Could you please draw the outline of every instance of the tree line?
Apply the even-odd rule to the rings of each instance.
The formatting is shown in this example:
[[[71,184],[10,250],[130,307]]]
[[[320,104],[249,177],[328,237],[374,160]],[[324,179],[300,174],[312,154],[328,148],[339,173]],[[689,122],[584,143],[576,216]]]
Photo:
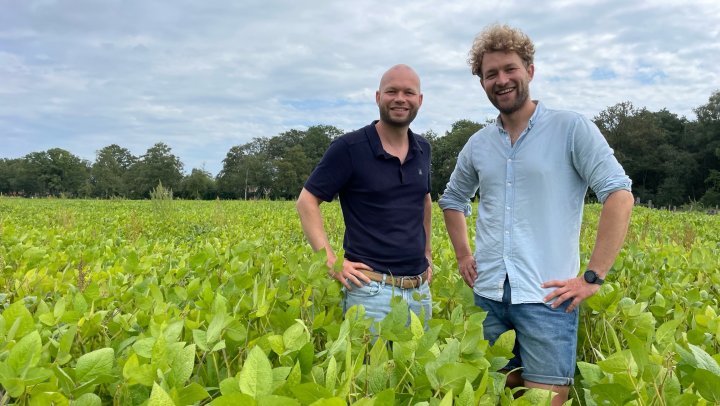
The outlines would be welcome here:
[[[159,183],[173,191],[176,197],[187,199],[295,199],[307,178],[333,139],[345,132],[331,125],[316,125],[304,130],[293,129],[272,137],[255,138],[247,143],[229,148],[220,171],[215,177],[203,169],[193,168],[189,174],[184,174],[182,162],[165,143],[157,143],[140,156],[135,156],[127,149],[114,143],[97,151],[95,162],[84,160],[63,149],[57,148],[32,153],[17,159],[0,158],[0,194],[18,196],[64,196],[78,198],[115,198],[146,199]],[[720,91],[715,91],[706,104],[693,109],[698,119],[688,120],[664,109],[655,112],[635,107],[629,102],[619,103],[604,110],[593,118],[633,182],[633,193],[643,203],[651,202],[657,206],[673,206],[699,203],[707,207],[720,205]],[[471,135],[492,122],[480,123],[469,120],[458,120],[445,134],[439,135],[431,130],[422,134],[432,145],[432,193],[434,200],[443,191],[455,164],[459,151]]]

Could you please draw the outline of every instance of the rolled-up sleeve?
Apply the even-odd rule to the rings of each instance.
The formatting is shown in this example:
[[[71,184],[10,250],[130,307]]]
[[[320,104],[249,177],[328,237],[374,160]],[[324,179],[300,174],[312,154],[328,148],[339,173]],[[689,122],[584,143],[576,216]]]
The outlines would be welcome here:
[[[613,151],[595,124],[583,117],[577,120],[571,143],[573,164],[580,175],[597,196],[600,202],[604,203],[610,194],[619,190],[631,191],[632,182],[616,158]]]
[[[479,185],[479,180],[477,172],[474,167],[472,154],[473,146],[473,137],[471,137],[461,151],[454,169],[443,193],[438,202],[440,208],[444,210],[449,209],[463,212],[466,217],[472,215],[472,209],[470,203],[470,199],[474,196],[478,189]]]

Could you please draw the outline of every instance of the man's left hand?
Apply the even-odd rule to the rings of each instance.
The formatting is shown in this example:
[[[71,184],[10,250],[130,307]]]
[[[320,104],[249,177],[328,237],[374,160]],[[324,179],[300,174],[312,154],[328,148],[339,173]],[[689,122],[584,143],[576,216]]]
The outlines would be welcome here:
[[[427,274],[427,281],[428,285],[431,283],[432,279],[432,265],[429,265],[426,270]]]
[[[543,288],[557,287],[554,291],[547,295],[543,300],[546,302],[556,298],[555,302],[550,307],[556,308],[566,301],[571,299],[572,301],[567,307],[566,312],[572,312],[582,301],[596,293],[600,289],[600,285],[585,282],[582,276],[565,280],[552,280],[544,283],[540,286]]]

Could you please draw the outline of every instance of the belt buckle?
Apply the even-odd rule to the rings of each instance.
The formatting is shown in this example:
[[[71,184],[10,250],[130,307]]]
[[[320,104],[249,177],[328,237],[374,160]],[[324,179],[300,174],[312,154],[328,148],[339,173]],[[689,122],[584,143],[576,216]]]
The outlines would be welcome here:
[[[413,288],[419,288],[422,283],[422,276],[420,275],[417,275],[413,276],[402,276],[400,279],[400,287],[404,289]],[[407,280],[414,284],[406,288],[404,282],[406,280]],[[417,285],[416,287],[413,280],[417,280]]]

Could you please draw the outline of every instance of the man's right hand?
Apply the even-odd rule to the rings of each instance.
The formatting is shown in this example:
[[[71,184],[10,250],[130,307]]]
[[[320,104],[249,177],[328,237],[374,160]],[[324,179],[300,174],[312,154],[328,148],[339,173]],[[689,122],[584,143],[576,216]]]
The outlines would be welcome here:
[[[468,286],[472,288],[477,277],[477,264],[475,259],[473,255],[467,255],[462,257],[458,258],[458,267],[461,275],[463,279]]]
[[[343,258],[343,267],[341,272],[335,272],[333,268],[328,269],[329,276],[339,281],[348,290],[353,290],[348,280],[360,288],[371,281],[369,277],[362,272],[362,270],[372,271],[372,268],[365,264],[360,262],[353,262]]]

